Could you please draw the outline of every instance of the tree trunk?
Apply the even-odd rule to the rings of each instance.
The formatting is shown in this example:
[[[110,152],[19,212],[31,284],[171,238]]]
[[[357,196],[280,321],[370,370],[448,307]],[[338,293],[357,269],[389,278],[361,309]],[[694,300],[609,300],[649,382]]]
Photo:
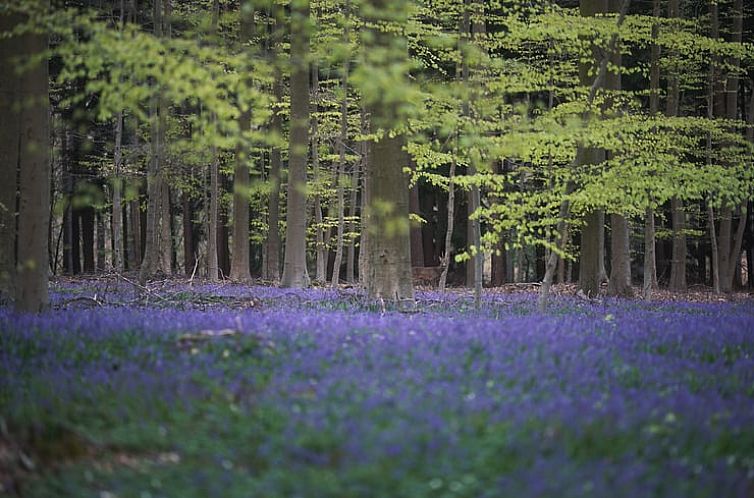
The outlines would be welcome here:
[[[212,161],[210,165],[210,189],[208,227],[207,232],[207,276],[210,281],[217,281],[219,277],[218,244],[218,236],[219,228],[218,224],[219,208],[219,157],[216,149],[213,145],[212,150]]]
[[[192,201],[188,194],[184,191],[181,195],[182,199],[182,217],[183,239],[183,257],[184,274],[190,277],[193,273],[196,261],[196,257],[194,243],[193,210]]]
[[[205,202],[208,208],[206,238],[207,238],[207,253],[206,270],[207,278],[212,282],[217,281],[219,277],[218,246],[218,239],[217,235],[219,230],[218,224],[219,208],[219,157],[217,149],[215,145],[211,146],[212,160],[209,166],[209,199],[205,198]],[[219,17],[219,0],[213,0],[210,34],[213,38],[216,36]],[[217,117],[213,114],[210,118],[215,122]]]
[[[3,179],[0,183],[0,305],[13,299],[15,292],[17,217],[16,219],[17,199],[17,186],[19,159],[20,126],[21,116],[14,104],[20,98],[20,76],[10,69],[16,66],[15,58],[22,55],[24,51],[23,41],[21,37],[0,38],[0,65],[6,70],[0,70],[0,105],[0,116],[3,116],[3,123],[0,127],[0,175]],[[0,14],[0,33],[12,30],[21,20],[18,15]]]
[[[343,94],[341,102],[340,133],[338,148],[339,155],[337,175],[336,176],[337,186],[338,220],[336,246],[331,283],[332,286],[338,286],[340,279],[340,271],[343,257],[345,226],[345,191],[346,169],[346,143],[348,136],[348,88],[349,66],[348,56],[347,55],[342,68],[341,87]],[[345,6],[345,18],[344,43],[349,44],[349,1],[347,0]]]
[[[655,247],[655,221],[653,197],[650,190],[648,204],[645,213],[644,246],[643,279],[642,296],[644,300],[651,300],[652,292],[657,286],[656,254]],[[660,48],[657,42],[659,34],[659,27],[660,5],[659,0],[653,0],[653,18],[656,20],[651,29],[652,42],[651,46],[650,79],[650,94],[649,98],[650,116],[655,117],[659,110],[659,94],[660,72],[659,64]]]
[[[276,146],[271,149],[270,156],[270,171],[269,175],[270,189],[268,204],[268,232],[266,242],[266,278],[276,283],[280,278],[280,243],[279,220],[280,192],[281,154],[280,148]],[[279,74],[274,84],[275,100],[280,103],[283,98],[282,79]],[[281,133],[281,116],[276,112],[272,118],[272,132],[277,134]]]
[[[161,264],[160,245],[160,220],[162,212],[162,194],[161,161],[162,145],[160,141],[161,134],[159,129],[161,120],[158,113],[161,106],[158,105],[159,97],[153,97],[150,106],[150,150],[151,154],[147,174],[147,205],[145,230],[144,256],[141,264],[139,276],[139,283],[143,286]],[[154,0],[153,13],[154,35],[158,38],[162,38],[162,0]]]
[[[395,96],[389,94],[394,89],[380,88],[378,95],[370,95],[370,111],[373,127],[382,131],[370,150],[369,185],[369,215],[367,228],[369,232],[367,292],[370,298],[400,303],[408,301],[413,303],[413,287],[411,270],[408,179],[403,170],[406,157],[403,150],[404,136],[397,134],[393,136],[388,132],[400,120],[399,111],[401,107]],[[407,39],[401,33],[387,32],[370,26],[369,40],[365,52],[369,62],[377,71],[404,66],[408,55]],[[396,26],[403,26],[407,19],[406,1],[369,0],[368,20],[377,24],[387,22]],[[402,73],[399,77],[399,84],[408,84],[407,75]]]
[[[106,269],[105,228],[104,213],[98,210],[95,215],[96,221],[96,269],[98,272],[102,272]]]
[[[445,248],[441,263],[442,270],[439,282],[439,287],[440,291],[444,291],[446,286],[447,278],[452,250],[452,240],[454,219],[455,197],[455,188],[454,184],[456,163],[454,159],[450,166],[448,189],[447,220],[447,226],[445,236]]]
[[[629,297],[633,297],[633,290],[631,286],[630,247],[630,236],[628,222],[624,216],[616,214],[611,214],[611,227],[612,231],[611,242],[611,271],[608,288],[608,294],[612,296]]]
[[[171,191],[163,170],[160,177],[160,197],[159,202],[160,206],[159,225],[159,263],[158,267],[161,272],[167,275],[172,273],[173,263],[172,211],[171,206]],[[160,132],[161,136],[159,140],[160,147],[164,150],[164,132],[163,124],[160,124]],[[161,170],[164,166],[164,155],[161,151]]]
[[[115,171],[112,183],[113,194],[112,199],[112,212],[113,268],[119,272],[123,271],[124,261],[123,227],[122,184],[121,172],[122,160],[123,112],[118,112],[116,116],[115,131],[114,158]]]
[[[359,223],[355,220],[359,212],[358,205],[358,197],[361,160],[354,162],[352,171],[349,207],[349,216],[350,220],[348,224],[348,228],[351,235],[348,240],[347,250],[346,277],[347,282],[352,283],[355,281],[355,269],[356,265],[355,254],[355,237],[353,234],[359,230]]]
[[[243,110],[239,118],[240,143],[236,147],[233,186],[233,209],[231,265],[230,278],[235,281],[242,282],[251,281],[249,253],[249,191],[250,177],[249,168],[251,148],[245,135],[250,131],[251,110]],[[251,41],[253,18],[253,4],[249,1],[242,1],[240,5],[240,40],[243,45]]]
[[[281,281],[282,287],[307,287],[309,283],[306,261],[306,203],[305,192],[307,172],[307,157],[309,125],[309,73],[306,60],[309,52],[309,35],[308,30],[309,0],[294,0],[291,5],[291,62],[292,66],[291,83],[291,116],[290,133],[286,236],[283,275]]]
[[[318,191],[314,196],[313,203],[315,227],[316,263],[315,280],[320,283],[326,283],[327,279],[328,253],[327,243],[329,242],[329,229],[326,229],[323,225],[324,220],[320,193]],[[314,62],[312,69],[312,82],[311,80],[312,94],[311,101],[313,118],[311,120],[311,148],[312,166],[314,183],[318,185],[320,180],[319,141],[318,114],[319,100],[319,73],[318,62]]]
[[[686,227],[686,216],[682,200],[674,197],[671,201],[672,245],[672,250],[669,288],[674,291],[685,291],[687,287],[686,269],[687,249],[687,243],[685,231]],[[678,77],[671,71],[668,75],[668,84],[665,115],[669,117],[678,116],[679,112],[680,86]],[[672,19],[680,17],[680,0],[668,0],[668,17]]]
[[[602,280],[600,273],[600,257],[601,253],[600,246],[601,237],[599,235],[600,231],[604,231],[604,227],[600,222],[599,211],[593,211],[585,215],[584,222],[581,233],[581,247],[579,271],[579,288],[586,295],[591,297],[599,294]],[[602,154],[597,151],[590,151],[594,154]],[[585,151],[584,154],[589,154],[589,151]]]
[[[719,250],[721,277],[721,291],[726,292],[732,292],[736,267],[740,258],[740,242],[745,224],[745,204],[742,209],[744,215],[739,222],[739,227],[734,234],[733,225],[733,210],[731,206],[726,206],[722,209],[720,219],[720,229]],[[720,96],[720,100],[724,99],[727,119],[734,120],[738,118],[738,99],[739,79],[737,71],[741,61],[737,58],[731,58],[728,62],[728,73],[724,96]],[[743,7],[742,0],[735,0],[732,8],[733,26],[731,32],[731,43],[736,44],[742,44],[742,33]]]
[[[129,270],[135,270],[139,268],[142,257],[142,244],[141,246],[142,235],[141,216],[140,201],[138,197],[128,202],[128,215],[130,224],[128,232],[128,266]]]
[[[655,241],[656,233],[654,212],[652,208],[647,208],[645,217],[644,246],[645,251],[644,258],[644,270],[642,295],[645,300],[651,300],[653,290],[657,288],[657,278],[655,260]]]
[[[369,209],[369,171],[370,163],[369,158],[370,144],[365,138],[360,143],[362,178],[362,190],[360,211],[361,215],[360,223],[358,268],[359,280],[362,286],[366,288],[369,262],[367,257],[369,241],[368,225]],[[362,136],[370,132],[370,126],[367,117],[367,111],[364,105],[362,105],[360,115],[360,124]]]
[[[18,253],[15,310],[25,312],[40,312],[49,307],[48,288],[48,234],[50,195],[49,124],[48,61],[45,57],[38,60],[20,76],[16,86],[28,98],[27,103],[21,111],[19,153],[19,203],[17,240],[19,248],[24,248]],[[19,56],[27,62],[48,49],[47,34],[32,33],[19,36]],[[50,5],[46,0],[36,0],[36,4],[45,10]]]
[[[83,273],[94,273],[95,269],[95,212],[93,207],[87,206],[81,210],[81,227],[83,263]]]

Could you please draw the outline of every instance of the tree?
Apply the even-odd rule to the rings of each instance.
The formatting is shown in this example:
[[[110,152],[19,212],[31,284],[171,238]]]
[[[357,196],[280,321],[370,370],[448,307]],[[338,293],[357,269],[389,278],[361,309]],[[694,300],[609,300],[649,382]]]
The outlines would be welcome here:
[[[249,188],[250,176],[248,163],[250,148],[247,140],[243,135],[249,131],[251,122],[251,111],[247,104],[243,104],[239,120],[239,127],[241,134],[241,139],[236,147],[233,183],[233,210],[231,276],[234,281],[245,282],[251,279],[249,264]],[[248,53],[246,46],[251,40],[253,23],[254,10],[251,2],[243,1],[240,8],[240,40],[243,46],[242,51]]]
[[[281,287],[306,287],[310,284],[306,263],[306,200],[305,196],[309,124],[309,70],[307,62],[309,49],[309,0],[291,0],[291,110],[288,183],[287,188],[287,218],[283,275],[281,279]]]
[[[17,246],[24,249],[18,253],[15,306],[17,310],[27,312],[41,312],[49,306],[48,291],[48,234],[50,194],[48,64],[46,52],[48,47],[47,33],[34,31],[18,37],[18,54],[21,61],[34,61],[23,72],[16,83],[18,101],[21,105],[18,146],[19,192],[18,225]],[[38,0],[33,4],[40,9],[48,9],[47,0]]]
[[[599,210],[594,210],[587,213],[584,217],[581,235],[579,287],[582,292],[588,296],[598,295],[600,289],[600,285],[603,279],[603,269],[604,259],[603,255],[604,239],[604,213]],[[605,161],[605,151],[600,149],[582,147],[577,154],[579,164],[598,164]],[[592,16],[607,12],[607,0],[580,0],[580,11],[582,16]],[[582,86],[593,84],[589,72],[588,65],[583,65],[579,72]]]
[[[411,273],[408,184],[408,179],[403,170],[407,165],[403,148],[406,138],[396,129],[400,124],[407,96],[407,45],[405,34],[390,32],[388,26],[403,26],[407,19],[408,6],[406,0],[371,0],[365,4],[364,15],[368,27],[364,37],[366,63],[360,79],[370,116],[373,130],[377,136],[371,147],[367,172],[369,193],[366,229],[369,233],[366,288],[370,298],[393,302],[413,301],[413,287]],[[364,74],[382,74],[380,80],[368,87]]]
[[[15,68],[18,62],[16,59],[24,50],[22,37],[0,37],[0,64],[6,69],[0,72],[0,113],[3,117],[3,124],[0,128],[0,175],[4,179],[0,184],[0,302],[12,301],[15,293],[14,289],[16,265],[15,251],[16,241],[16,216],[18,160],[21,115],[16,103],[19,99],[20,90],[18,85],[22,77],[9,68]],[[21,20],[21,16],[16,13],[0,11],[0,33],[12,30]]]

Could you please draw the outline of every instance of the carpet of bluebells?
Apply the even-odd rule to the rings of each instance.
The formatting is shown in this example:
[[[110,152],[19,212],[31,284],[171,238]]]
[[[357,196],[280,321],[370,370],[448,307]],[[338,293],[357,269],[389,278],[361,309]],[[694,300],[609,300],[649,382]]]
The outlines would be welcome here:
[[[0,492],[33,497],[495,497],[683,497],[754,497],[754,306],[753,302],[700,304],[606,300],[594,303],[563,297],[554,299],[547,313],[538,313],[534,295],[488,295],[476,311],[468,295],[419,292],[417,310],[405,314],[365,303],[355,290],[294,290],[242,286],[180,285],[159,289],[137,303],[125,284],[103,289],[89,282],[53,284],[54,309],[40,316],[21,316],[0,308],[0,450]]]

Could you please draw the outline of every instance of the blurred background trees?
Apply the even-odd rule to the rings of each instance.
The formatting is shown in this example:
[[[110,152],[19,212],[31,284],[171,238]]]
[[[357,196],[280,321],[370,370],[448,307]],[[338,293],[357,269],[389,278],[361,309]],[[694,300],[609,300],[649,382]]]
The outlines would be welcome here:
[[[642,3],[623,0],[494,1],[458,0],[77,0],[59,1],[25,0],[0,6],[0,80],[0,172],[0,298],[30,311],[45,308],[47,276],[132,272],[143,281],[172,274],[244,281],[259,279],[291,286],[359,281],[375,299],[411,300],[413,276],[473,287],[532,281],[577,282],[585,294],[631,295],[640,283],[647,298],[658,285],[681,291],[698,284],[726,292],[754,285],[754,231],[752,147],[754,127],[752,13],[741,0],[656,0]]]

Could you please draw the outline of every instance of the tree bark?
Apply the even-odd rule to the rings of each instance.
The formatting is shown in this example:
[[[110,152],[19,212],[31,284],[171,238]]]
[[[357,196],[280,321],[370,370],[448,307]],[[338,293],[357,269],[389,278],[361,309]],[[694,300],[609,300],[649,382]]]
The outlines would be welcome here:
[[[627,219],[623,216],[618,214],[611,214],[611,227],[612,231],[611,244],[611,272],[608,287],[608,295],[624,297],[633,297],[633,291],[631,284],[630,249],[629,227]]]
[[[413,302],[413,287],[411,267],[410,243],[408,179],[403,171],[406,157],[403,150],[404,137],[398,134],[392,135],[388,132],[399,120],[400,104],[387,88],[381,88],[379,94],[370,96],[370,114],[374,128],[381,131],[370,152],[369,181],[369,213],[367,229],[369,231],[367,292],[370,298],[397,303]],[[408,55],[407,41],[402,33],[386,33],[378,27],[370,27],[366,47],[366,51],[369,62],[377,71],[404,66]],[[367,20],[375,25],[386,22],[401,27],[406,20],[406,1],[369,0]],[[398,84],[408,84],[407,75],[403,73]]]
[[[352,283],[355,281],[356,254],[355,253],[356,239],[354,235],[359,229],[359,223],[355,220],[360,211],[358,207],[358,198],[360,175],[360,167],[362,162],[361,158],[353,164],[351,179],[351,185],[349,207],[349,216],[350,220],[348,224],[348,228],[351,235],[348,240],[347,250],[346,277],[347,282]]]
[[[733,230],[733,206],[724,206],[721,211],[720,220],[719,250],[721,278],[721,292],[732,292],[736,268],[740,258],[741,246],[739,240],[743,239],[739,235],[745,226],[745,203],[743,209],[744,216],[739,219],[739,229]],[[720,100],[724,100],[727,120],[735,120],[738,116],[738,99],[739,79],[737,71],[741,61],[737,58],[731,58],[728,62],[727,84],[725,86],[725,96],[719,96]],[[742,0],[735,0],[732,9],[733,24],[731,32],[731,42],[735,44],[742,44],[742,33],[743,7]]]
[[[309,72],[306,60],[309,52],[309,0],[293,0],[291,6],[291,112],[288,185],[287,190],[287,216],[284,265],[281,287],[307,287],[309,283],[306,261],[306,200],[305,196],[309,123]]]
[[[113,193],[112,200],[112,228],[113,250],[112,260],[114,269],[119,272],[123,271],[124,261],[123,226],[122,185],[121,171],[122,161],[123,113],[119,111],[116,115],[114,153],[114,164],[115,168],[112,184]]]
[[[316,261],[315,280],[320,283],[324,284],[327,280],[328,252],[327,243],[329,243],[329,230],[323,226],[323,215],[321,194],[318,191],[314,196],[313,203],[315,227],[315,245]],[[312,91],[311,103],[313,116],[311,120],[311,150],[313,177],[314,183],[318,185],[320,180],[319,141],[319,124],[317,115],[319,108],[319,73],[318,62],[314,62],[312,69],[312,79],[311,83]]]
[[[369,174],[370,163],[369,159],[370,151],[370,143],[365,139],[360,142],[362,178],[362,190],[360,211],[361,215],[360,224],[361,228],[359,236],[359,248],[358,271],[359,280],[362,286],[366,288],[368,273],[368,267],[369,261],[367,256],[369,243],[369,234],[367,228],[369,225],[369,209],[368,211],[370,192],[369,186],[370,181]],[[360,123],[362,136],[370,132],[370,125],[368,120],[366,107],[362,104],[360,114]]]
[[[342,70],[341,81],[342,99],[340,105],[340,133],[338,145],[338,152],[339,156],[336,177],[337,184],[338,220],[335,254],[331,281],[331,285],[336,287],[339,283],[344,249],[345,221],[345,192],[346,170],[346,143],[348,136],[348,94],[349,60],[347,55]],[[349,44],[349,16],[350,2],[346,0],[344,18],[345,16],[344,43]]]
[[[99,210],[95,212],[96,226],[96,268],[97,272],[103,272],[106,267],[106,257],[105,242],[106,238],[105,233],[105,220],[104,222],[105,213]]]
[[[584,225],[581,232],[581,244],[579,286],[581,291],[588,296],[594,296],[599,294],[601,283],[604,277],[604,213],[600,211],[588,212],[584,217]],[[607,0],[580,0],[580,12],[582,16],[593,16],[607,11]],[[577,154],[577,164],[598,164],[604,161],[604,151],[579,147]],[[597,77],[593,83],[589,73],[589,66],[585,64],[579,68],[580,80],[582,85],[592,84],[590,96],[594,95],[604,83],[595,84],[599,78]],[[600,64],[605,66],[605,71],[600,72],[605,75],[608,57],[606,54]]]
[[[191,199],[187,192],[183,191],[181,195],[182,201],[182,217],[183,239],[183,260],[184,274],[190,277],[193,273],[194,268],[196,261],[196,257],[194,243],[193,217],[194,213]]]
[[[144,256],[141,264],[139,276],[139,283],[143,286],[161,264],[160,245],[160,220],[162,212],[162,195],[161,160],[162,146],[160,142],[161,132],[160,134],[159,97],[154,96],[150,105],[150,149],[151,155],[147,171],[147,205],[145,229]],[[153,13],[154,35],[160,39],[163,33],[162,12],[162,0],[154,0]]]
[[[280,147],[273,146],[270,153],[270,171],[269,175],[270,191],[268,202],[268,232],[266,242],[266,278],[274,282],[278,282],[280,278],[280,243],[279,220],[280,192],[281,156]],[[283,98],[282,78],[278,75],[274,84],[274,92],[276,101],[281,102]],[[272,118],[272,131],[277,134],[281,133],[281,119],[277,111]]]
[[[21,116],[14,103],[18,101],[20,94],[20,76],[8,68],[13,68],[16,64],[15,58],[22,55],[24,50],[22,37],[2,37],[0,41],[0,65],[6,70],[0,70],[0,116],[3,116],[3,123],[0,127],[0,176],[3,180],[0,184],[0,304],[13,300],[15,292],[17,216],[17,186],[19,159],[20,126]],[[0,16],[0,33],[12,30],[21,20],[18,15],[6,14]]]
[[[250,178],[249,167],[251,151],[245,135],[250,129],[251,111],[247,109],[242,111],[239,119],[240,143],[236,146],[233,185],[233,208],[231,265],[230,278],[235,281],[242,282],[247,282],[251,280],[249,254],[249,190]],[[240,6],[240,40],[243,45],[252,40],[253,6],[250,1],[241,1]]]
[[[87,206],[81,210],[81,227],[83,263],[83,273],[94,273],[95,269],[95,212],[93,207]]]
[[[26,104],[21,111],[19,153],[19,210],[17,239],[19,248],[24,248],[18,253],[15,310],[23,312],[39,312],[48,308],[48,233],[50,196],[49,125],[48,60],[44,57],[19,76],[18,85],[20,100]],[[47,34],[31,33],[19,36],[19,56],[24,60],[29,60],[48,49]],[[40,7],[47,8],[50,4],[45,0],[36,0]]]
[[[456,163],[453,159],[450,166],[448,189],[447,220],[447,226],[445,236],[445,248],[441,263],[442,270],[439,282],[439,287],[440,291],[444,291],[446,286],[448,271],[449,271],[450,257],[452,250],[452,240],[454,219],[455,197],[455,189],[454,184]]]

